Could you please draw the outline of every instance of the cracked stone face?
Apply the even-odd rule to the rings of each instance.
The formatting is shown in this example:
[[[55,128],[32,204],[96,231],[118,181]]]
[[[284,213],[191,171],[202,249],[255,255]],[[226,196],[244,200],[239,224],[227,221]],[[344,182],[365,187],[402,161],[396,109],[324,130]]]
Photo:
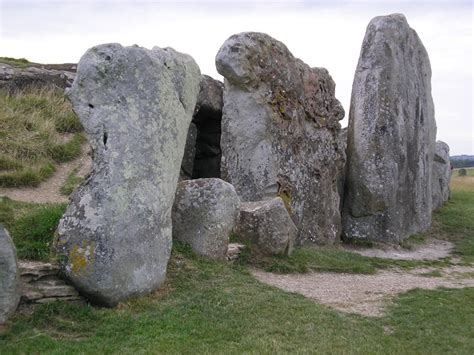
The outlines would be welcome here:
[[[148,50],[137,46],[123,47],[118,44],[106,44],[90,48],[81,59],[77,71],[77,76],[69,92],[69,97],[77,114],[83,125],[93,151],[93,167],[90,176],[76,191],[69,206],[58,227],[55,247],[60,257],[63,273],[83,294],[96,303],[112,306],[130,297],[147,293],[159,287],[164,281],[171,248],[171,211],[188,129],[193,113],[199,89],[200,73],[198,66],[191,57],[169,48]]]
[[[340,128],[339,121],[345,116],[342,106],[335,97],[335,83],[325,68],[312,68],[293,56],[284,44],[263,33],[248,32],[231,36],[221,47],[216,57],[217,71],[225,77],[224,101],[221,144],[222,152],[221,177],[235,186],[237,192],[243,201],[256,201],[281,196],[298,230],[297,243],[315,242],[325,244],[332,243],[340,237],[341,225],[339,206],[340,202],[337,184],[340,173],[344,166],[344,149],[338,135]]]
[[[436,130],[433,101],[431,94],[431,68],[427,52],[415,31],[411,29],[403,15],[395,14],[372,19],[367,28],[353,84],[348,133],[346,190],[343,215],[344,236],[348,239],[363,239],[396,243],[409,236],[426,230],[431,225],[432,198],[431,181]]]

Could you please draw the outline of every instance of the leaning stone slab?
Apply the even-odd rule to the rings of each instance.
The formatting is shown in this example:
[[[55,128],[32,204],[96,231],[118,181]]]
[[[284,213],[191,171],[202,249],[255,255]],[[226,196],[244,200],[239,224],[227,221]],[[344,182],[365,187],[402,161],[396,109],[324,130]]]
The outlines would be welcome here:
[[[14,313],[19,303],[21,295],[20,284],[20,276],[17,262],[16,249],[7,231],[0,225],[0,325],[4,324],[9,317]]]
[[[239,221],[236,228],[236,234],[241,238],[250,240],[257,245],[260,251],[267,254],[282,254],[289,255],[292,253],[293,247],[298,231],[286,209],[282,199],[277,197],[269,200],[250,202],[245,202],[241,205]]]
[[[436,143],[433,166],[432,185],[432,206],[433,210],[437,209],[450,199],[451,193],[449,185],[452,172],[449,156],[449,146],[445,142],[437,141]]]
[[[206,178],[183,181],[178,184],[172,212],[173,224],[173,239],[188,243],[197,254],[213,259],[225,260],[226,258],[230,235],[237,221],[240,204],[240,200],[233,186],[223,180],[215,178]]]
[[[325,68],[312,68],[293,56],[284,44],[265,34],[249,32],[233,35],[221,46],[216,58],[217,71],[225,77],[224,101],[221,144],[222,152],[221,171],[223,179],[230,182],[244,201],[257,201],[278,196],[282,198],[299,231],[298,242],[333,243],[340,235],[341,227],[337,178],[344,163],[344,156],[338,135],[340,128],[339,120],[343,118],[344,112],[340,103],[335,97],[335,83]]]
[[[118,44],[105,44],[89,49],[79,63],[76,78],[68,94],[75,110],[84,127],[93,151],[94,162],[91,174],[87,181],[77,189],[67,210],[59,224],[57,232],[56,249],[62,260],[62,271],[78,290],[94,302],[108,306],[112,306],[131,297],[147,293],[159,287],[164,281],[171,248],[171,211],[188,129],[196,102],[199,88],[200,72],[198,66],[191,57],[169,48],[148,50],[137,46],[123,47]]]
[[[374,18],[368,25],[354,79],[350,112],[347,155],[348,164],[343,217],[345,239],[363,239],[396,243],[411,235],[427,230],[431,223],[432,200],[431,181],[436,130],[433,102],[431,94],[431,70],[428,55],[416,32],[410,28],[404,16],[399,14]]]

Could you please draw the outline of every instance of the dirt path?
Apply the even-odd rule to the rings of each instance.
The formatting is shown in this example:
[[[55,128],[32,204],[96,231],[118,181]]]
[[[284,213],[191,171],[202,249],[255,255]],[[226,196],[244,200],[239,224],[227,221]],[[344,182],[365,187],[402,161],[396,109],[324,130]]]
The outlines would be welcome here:
[[[429,239],[423,244],[412,250],[403,249],[399,246],[392,246],[388,245],[381,248],[363,248],[349,245],[345,245],[343,249],[368,257],[374,257],[387,259],[404,260],[434,260],[449,257],[455,246],[450,242],[437,239]]]
[[[363,275],[332,273],[319,273],[282,275],[264,272],[260,270],[253,270],[252,273],[259,281],[292,293],[297,293],[337,310],[349,313],[355,313],[367,316],[382,316],[391,299],[399,294],[415,288],[430,289],[441,287],[455,288],[474,287],[474,267],[463,267],[455,266],[443,269],[438,269],[441,273],[441,277],[431,277],[428,273],[434,269],[415,269],[410,271],[396,270],[382,271],[374,275]]]
[[[0,196],[5,196],[13,200],[25,202],[44,203],[63,203],[68,202],[68,196],[65,196],[60,193],[60,188],[62,187],[68,176],[75,168],[79,169],[77,176],[83,177],[87,175],[90,170],[92,162],[88,153],[90,148],[87,144],[83,145],[81,155],[75,160],[65,163],[57,165],[54,175],[46,181],[42,183],[38,187],[18,188],[0,188]]]

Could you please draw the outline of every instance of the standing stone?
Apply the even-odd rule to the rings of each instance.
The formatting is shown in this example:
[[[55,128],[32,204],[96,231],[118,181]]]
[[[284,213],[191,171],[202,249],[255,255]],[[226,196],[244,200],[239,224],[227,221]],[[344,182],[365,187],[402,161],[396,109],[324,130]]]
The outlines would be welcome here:
[[[433,100],[431,94],[431,70],[428,55],[415,31],[411,29],[403,15],[396,14],[374,18],[368,25],[354,79],[350,112],[347,155],[348,163],[344,209],[344,235],[348,240],[353,238],[395,243],[427,229],[431,222],[431,180],[436,129]]]
[[[57,232],[56,249],[62,260],[62,270],[66,277],[84,294],[97,303],[112,306],[130,297],[147,293],[159,287],[164,281],[171,248],[171,211],[187,134],[199,89],[200,72],[197,65],[191,57],[169,48],[148,50],[137,46],[123,47],[118,44],[106,44],[90,48],[79,62],[76,79],[69,92],[71,102],[84,127],[93,151],[94,162],[91,174],[87,181],[77,189],[67,210],[59,224]]]
[[[216,58],[217,71],[225,77],[224,101],[221,144],[222,152],[221,172],[224,179],[234,185],[238,194],[245,201],[256,201],[278,196],[282,198],[299,231],[298,242],[333,243],[339,236],[341,231],[337,177],[344,162],[344,155],[338,139],[339,122],[344,116],[343,108],[335,96],[335,84],[325,68],[312,68],[293,56],[284,44],[265,34],[249,32],[231,36],[220,49]]]
[[[241,206],[239,220],[236,228],[236,232],[239,237],[250,240],[257,245],[260,251],[264,253],[277,255],[280,254],[291,255],[293,247],[298,231],[287,211],[281,198],[277,197],[269,200],[250,202],[244,202]]]
[[[19,271],[17,263],[16,250],[12,241],[7,231],[0,225],[0,325],[4,324],[9,317],[14,313],[19,303],[21,294],[20,289],[20,280]]]
[[[230,234],[236,223],[239,214],[240,200],[233,186],[217,178],[208,178],[183,181],[178,184],[172,212],[173,226],[173,239],[188,243],[196,253],[214,259],[225,260],[229,241]]]
[[[444,202],[448,201],[451,197],[451,193],[449,185],[452,171],[449,156],[449,146],[445,142],[437,141],[436,144],[434,157],[432,181],[432,208],[434,210],[442,206]]]

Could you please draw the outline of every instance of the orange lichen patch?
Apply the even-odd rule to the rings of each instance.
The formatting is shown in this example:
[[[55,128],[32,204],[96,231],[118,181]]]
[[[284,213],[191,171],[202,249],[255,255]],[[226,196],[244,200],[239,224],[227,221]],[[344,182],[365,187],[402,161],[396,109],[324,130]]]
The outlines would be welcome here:
[[[71,269],[73,273],[78,274],[82,273],[91,262],[93,258],[93,253],[94,247],[93,242],[91,245],[87,245],[83,246],[75,245],[71,250],[69,256],[69,264],[71,265]]]

